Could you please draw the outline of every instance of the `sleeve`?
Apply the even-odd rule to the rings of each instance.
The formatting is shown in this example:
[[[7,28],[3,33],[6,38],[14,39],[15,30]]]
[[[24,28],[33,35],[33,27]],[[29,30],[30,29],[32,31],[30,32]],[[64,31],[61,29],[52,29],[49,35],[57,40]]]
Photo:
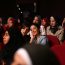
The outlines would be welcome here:
[[[50,26],[48,26],[46,30],[47,35],[51,35],[56,36],[49,30],[50,28]]]
[[[46,36],[42,36],[40,39],[40,42],[38,42],[42,45],[46,45],[47,41],[48,41]]]
[[[64,32],[64,29],[62,28],[56,32],[55,36],[57,36],[57,38],[61,41],[62,41]]]

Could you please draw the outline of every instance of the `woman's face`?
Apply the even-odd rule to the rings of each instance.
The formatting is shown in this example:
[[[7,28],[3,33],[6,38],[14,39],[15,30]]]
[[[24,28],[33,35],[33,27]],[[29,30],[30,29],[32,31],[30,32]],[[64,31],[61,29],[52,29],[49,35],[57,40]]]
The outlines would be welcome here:
[[[5,45],[9,42],[10,38],[10,36],[8,32],[9,31],[6,31],[3,37],[3,42]]]
[[[26,36],[29,31],[29,29],[30,28],[26,27],[21,29],[21,33],[24,37],[25,34]]]
[[[13,21],[12,20],[8,20],[7,23],[9,27],[12,27],[13,25]]]
[[[36,36],[38,33],[38,28],[34,25],[33,24],[30,28],[31,31],[33,36]]]
[[[39,18],[35,16],[34,21],[33,19],[33,23],[38,23],[39,22]]]
[[[41,23],[43,26],[46,25],[46,21],[43,19]]]
[[[56,24],[56,21],[54,20],[50,22],[50,24],[53,28]]]
[[[15,54],[13,61],[11,64],[12,65],[27,65],[24,59],[22,59],[24,58],[19,56],[21,55]]]

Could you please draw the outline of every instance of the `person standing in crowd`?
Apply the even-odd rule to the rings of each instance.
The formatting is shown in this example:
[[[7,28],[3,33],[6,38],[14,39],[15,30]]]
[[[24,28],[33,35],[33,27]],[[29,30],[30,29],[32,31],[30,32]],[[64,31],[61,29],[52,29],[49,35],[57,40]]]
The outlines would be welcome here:
[[[62,26],[58,26],[56,21],[54,17],[52,15],[50,18],[50,26],[47,27],[47,35],[50,35],[57,36],[57,38],[58,38],[61,43],[63,39],[64,30]]]
[[[36,44],[32,45],[26,45],[23,47],[17,50],[14,54],[13,59],[11,65],[60,65],[60,64],[56,57],[50,50],[48,47],[40,45],[34,45]]]
[[[47,35],[40,35],[40,26],[37,24],[32,24],[30,28],[30,35],[31,39],[30,40],[30,44],[37,44],[46,45],[48,41],[47,37],[45,36]]]

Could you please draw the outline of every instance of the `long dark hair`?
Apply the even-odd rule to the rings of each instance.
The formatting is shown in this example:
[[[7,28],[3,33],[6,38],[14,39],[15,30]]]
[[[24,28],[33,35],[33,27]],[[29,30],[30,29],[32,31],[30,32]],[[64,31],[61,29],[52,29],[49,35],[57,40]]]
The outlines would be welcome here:
[[[4,59],[5,60],[7,65],[10,65],[8,64],[12,61],[12,57],[15,51],[22,46],[22,42],[21,37],[19,31],[15,30],[17,29],[11,28],[5,31],[9,31],[8,32],[10,36],[10,39],[8,43],[5,45],[4,46],[2,53],[2,59]],[[4,33],[5,33],[5,32],[4,31]]]

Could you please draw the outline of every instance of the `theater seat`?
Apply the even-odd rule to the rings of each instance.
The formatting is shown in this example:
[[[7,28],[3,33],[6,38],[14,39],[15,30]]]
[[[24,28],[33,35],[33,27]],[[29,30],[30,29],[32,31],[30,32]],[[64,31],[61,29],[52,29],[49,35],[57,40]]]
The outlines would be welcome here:
[[[65,44],[61,45],[57,45],[53,47],[51,47],[52,52],[56,55],[57,58],[61,65],[65,65]]]
[[[48,35],[47,34],[48,41],[49,39],[49,44],[51,47],[55,45],[59,45],[60,43],[60,42],[56,36]]]

